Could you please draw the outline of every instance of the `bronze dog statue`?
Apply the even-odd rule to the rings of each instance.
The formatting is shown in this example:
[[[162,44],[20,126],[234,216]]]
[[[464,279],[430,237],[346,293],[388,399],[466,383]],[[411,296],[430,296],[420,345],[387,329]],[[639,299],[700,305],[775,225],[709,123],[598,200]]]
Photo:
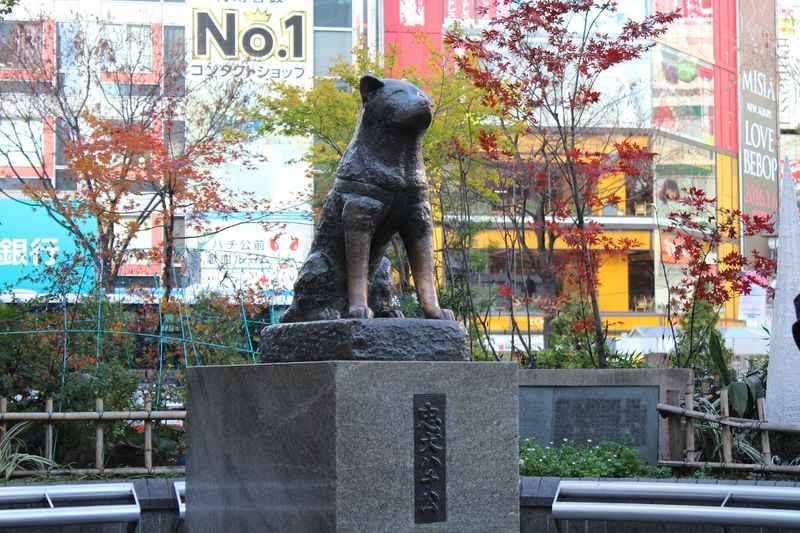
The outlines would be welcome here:
[[[282,322],[402,316],[391,304],[389,263],[385,256],[386,247],[394,234],[400,234],[408,255],[420,305],[426,317],[432,319],[454,319],[452,311],[440,308],[434,283],[433,227],[421,147],[422,136],[432,121],[431,100],[415,86],[405,81],[364,76],[359,82],[363,105],[354,136],[338,166],[334,186],[325,199],[314,241],[294,286],[294,301],[282,318]]]

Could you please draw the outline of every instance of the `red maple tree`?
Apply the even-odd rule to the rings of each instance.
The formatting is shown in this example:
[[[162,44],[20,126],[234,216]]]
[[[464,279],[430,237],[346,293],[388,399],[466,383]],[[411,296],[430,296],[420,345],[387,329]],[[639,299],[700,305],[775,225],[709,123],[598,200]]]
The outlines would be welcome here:
[[[267,204],[247,191],[234,190],[226,186],[216,173],[218,166],[227,159],[236,160],[242,157],[238,139],[232,135],[218,135],[198,141],[169,142],[175,138],[170,113],[166,110],[153,120],[122,123],[113,119],[102,119],[87,113],[82,117],[88,132],[82,139],[65,143],[65,158],[71,173],[80,186],[66,199],[55,190],[30,187],[25,190],[28,196],[39,201],[63,206],[59,215],[71,221],[90,220],[94,222],[94,238],[86,237],[88,250],[98,263],[98,278],[107,290],[113,289],[113,282],[125,266],[138,261],[150,265],[159,265],[163,299],[168,300],[174,284],[173,261],[177,243],[176,224],[178,218],[185,216],[196,231],[204,231],[210,213],[223,215],[237,211],[254,212],[266,209]],[[142,249],[130,248],[135,236],[154,231],[164,234],[162,244]]]
[[[576,281],[591,310],[591,356],[599,367],[607,366],[606,331],[599,310],[597,270],[603,253],[625,252],[633,243],[626,239],[615,239],[606,235],[592,215],[619,201],[616,191],[603,189],[604,179],[611,173],[620,172],[629,176],[643,175],[653,154],[606,127],[607,140],[599,147],[587,138],[586,128],[596,124],[597,112],[604,105],[597,81],[610,69],[641,56],[678,16],[678,12],[653,14],[640,21],[627,20],[613,35],[601,28],[604,20],[617,14],[617,2],[610,0],[535,0],[521,1],[501,0],[496,7],[497,15],[479,35],[465,35],[456,28],[445,36],[445,41],[454,51],[457,64],[475,85],[486,91],[488,103],[497,107],[502,130],[506,135],[507,152],[497,149],[491,137],[483,137],[484,150],[488,158],[507,157],[514,160],[516,180],[523,180],[534,201],[531,226],[537,231],[539,253],[551,257],[554,238],[563,238],[574,252]],[[543,271],[554,270],[552,261]]]
[[[692,364],[703,341],[710,332],[699,330],[695,316],[701,302],[708,302],[717,312],[737,295],[749,294],[754,286],[764,287],[769,297],[774,290],[768,285],[776,270],[776,262],[753,249],[749,258],[739,251],[740,238],[774,235],[775,226],[771,216],[744,214],[739,209],[718,208],[716,198],[710,197],[702,189],[691,187],[684,190],[680,201],[682,208],[667,214],[668,224],[663,230],[671,239],[672,247],[667,252],[674,263],[680,265],[680,277],[671,283],[664,266],[664,273],[669,290],[668,321],[675,344],[676,366],[684,367]],[[679,320],[687,325],[687,331],[681,332],[685,339],[685,353],[680,353],[677,339],[676,324]]]

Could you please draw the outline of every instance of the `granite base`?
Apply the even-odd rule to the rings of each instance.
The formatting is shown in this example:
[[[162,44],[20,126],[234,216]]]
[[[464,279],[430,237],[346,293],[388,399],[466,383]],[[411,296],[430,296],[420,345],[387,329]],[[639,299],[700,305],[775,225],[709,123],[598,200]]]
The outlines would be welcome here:
[[[188,372],[187,521],[192,533],[231,531],[322,532],[519,532],[518,414],[517,367],[511,363],[334,361],[192,368]],[[445,395],[446,521],[418,524],[415,467],[415,453],[419,455],[415,433],[414,396],[425,394]]]
[[[460,322],[447,320],[382,318],[384,319],[345,319],[305,322],[285,323],[268,326],[263,329],[260,336],[260,353],[263,363],[340,360],[413,361],[469,361],[466,332]]]

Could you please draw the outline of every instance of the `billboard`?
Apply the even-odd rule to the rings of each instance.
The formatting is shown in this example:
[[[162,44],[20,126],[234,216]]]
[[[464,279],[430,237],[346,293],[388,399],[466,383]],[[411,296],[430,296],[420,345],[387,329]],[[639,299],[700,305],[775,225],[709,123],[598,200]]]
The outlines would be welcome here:
[[[679,8],[681,17],[670,25],[668,30],[657,41],[708,62],[714,62],[714,17],[713,0],[651,0],[651,12],[671,12]]]
[[[151,66],[155,68],[178,58],[185,58],[187,67],[185,82],[197,104],[189,112],[202,108],[203,98],[216,99],[229,81],[241,81],[250,97],[263,94],[277,82],[312,87],[314,70],[313,0],[188,0],[177,2],[121,2],[114,0],[83,0],[79,2],[49,3],[44,7],[30,0],[28,12],[38,13],[41,9],[56,20],[58,42],[66,41],[75,10],[88,18],[96,16],[103,20],[112,20],[121,29],[149,31],[153,42],[144,55],[152,54]],[[250,161],[236,160],[226,161],[212,170],[229,189],[254,193],[257,199],[269,201],[276,221],[287,225],[310,218],[311,209],[307,199],[312,184],[302,157],[309,145],[308,141],[296,138],[260,137],[241,150],[253,156]],[[44,239],[56,239],[59,250],[71,251],[75,247],[67,244],[67,234],[57,225],[39,235],[28,234],[18,221],[31,218],[2,208],[0,225],[0,255],[8,248],[8,261],[0,266],[0,282],[14,286],[20,274],[29,273],[21,259],[33,245],[40,246]],[[259,240],[251,226],[241,224],[248,216],[257,217],[263,213],[243,213],[231,224],[220,223],[215,238],[242,248]],[[248,276],[261,282],[273,281],[286,274],[287,269],[275,261],[248,262]],[[126,277],[154,277],[160,272],[163,266],[148,259],[133,259],[121,267],[120,274]],[[194,286],[214,287],[211,261],[198,246],[194,246],[201,265]],[[152,231],[144,231],[133,240],[133,249],[159,248],[164,238],[154,223]],[[35,220],[51,221],[43,211],[38,211]],[[44,152],[53,151],[46,143],[53,137],[45,135]],[[186,228],[196,224],[187,211]],[[141,77],[142,83],[150,83],[159,76]],[[308,234],[298,242],[310,240],[311,226]],[[252,122],[245,127],[256,128],[259,124]],[[298,244],[298,254],[305,250]]]
[[[263,86],[273,81],[279,81],[309,85],[312,79],[313,69],[312,57],[313,47],[311,27],[313,10],[312,0],[240,0],[234,3],[204,0],[190,0],[185,7],[191,15],[192,40],[189,77],[197,79],[246,79],[257,86]]]
[[[187,261],[188,285],[185,290],[187,295],[210,291],[227,294],[235,294],[242,290],[256,289],[260,294],[265,295],[271,305],[290,305],[293,295],[293,284],[312,243],[313,227],[311,221],[297,217],[297,222],[272,222],[265,228],[261,223],[246,223],[230,227],[222,232],[190,239],[188,256],[194,259]],[[230,224],[230,220],[220,220],[219,224]]]
[[[748,22],[740,25],[739,69],[740,119],[740,177],[742,201],[742,211],[747,214],[774,215],[778,207],[778,99],[775,4],[775,0],[739,0],[740,20]],[[749,238],[744,240],[744,251],[748,256],[753,249],[765,255],[769,253],[765,238]]]
[[[62,226],[49,216],[43,208],[36,208],[12,199],[0,199],[0,293],[5,297],[28,298],[42,293],[48,287],[42,282],[35,279],[36,274],[40,273],[47,267],[56,265],[58,261],[76,252],[78,248],[71,234]],[[90,281],[93,276],[92,269],[88,268],[86,274]],[[86,289],[90,287],[91,283],[85,283]]]
[[[653,48],[652,55],[653,80],[652,85],[652,121],[654,127],[670,133],[706,144],[713,145],[715,140],[714,131],[714,65],[667,46],[660,45]]]
[[[781,129],[797,129],[800,125],[800,0],[779,0],[777,16],[777,43],[780,87],[779,98],[779,117]]]
[[[691,144],[674,140],[660,135],[654,139],[651,146],[656,155],[654,159],[654,184],[655,200],[654,204],[658,217],[665,221],[670,212],[682,212],[686,209],[682,201],[687,190],[692,187],[704,190],[708,196],[714,197],[716,193],[716,183],[715,160],[713,151]]]

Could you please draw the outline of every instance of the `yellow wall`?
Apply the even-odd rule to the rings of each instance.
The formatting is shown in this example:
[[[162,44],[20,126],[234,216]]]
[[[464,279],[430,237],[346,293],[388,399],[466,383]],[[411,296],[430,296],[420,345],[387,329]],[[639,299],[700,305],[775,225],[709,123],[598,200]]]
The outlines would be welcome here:
[[[625,215],[626,199],[625,175],[621,173],[611,173],[605,175],[600,178],[597,185],[599,198],[605,202],[612,196],[616,196],[619,202],[615,205],[618,215]],[[594,209],[594,215],[599,215],[603,214],[603,209],[599,207]]]
[[[728,209],[739,209],[739,188],[738,163],[736,158],[722,154],[717,154],[716,158],[717,174],[716,187],[717,185],[717,207]],[[727,303],[723,312],[723,318],[727,320],[735,320],[738,318],[739,302],[739,297],[737,296]],[[724,244],[719,247],[718,253],[720,258],[733,251],[739,251],[739,243],[733,244]]]
[[[598,290],[598,299],[601,312],[616,311],[628,311],[628,266],[627,255],[619,254],[612,254],[602,258],[598,274],[599,285]]]
[[[666,326],[666,320],[664,316],[656,313],[645,314],[641,313],[602,313],[602,320],[609,323],[609,333],[617,333],[626,332],[636,327],[657,326]],[[543,326],[543,316],[531,316],[530,320],[523,314],[515,316],[518,327],[523,331],[527,331],[529,324],[532,332],[541,333]],[[511,318],[506,315],[494,315],[489,317],[489,330],[495,333],[505,333],[511,331]]]
[[[504,248],[504,231],[493,229],[480,232],[473,239],[472,247],[476,249],[497,248]],[[636,240],[639,245],[632,249],[642,250],[647,250],[651,249],[651,232],[647,230],[618,231],[608,230],[607,234],[620,238],[624,237]],[[526,242],[530,248],[536,248],[538,244],[538,240],[533,230],[528,230],[525,234]],[[562,239],[558,239],[555,244],[555,248],[559,250],[570,249]]]

